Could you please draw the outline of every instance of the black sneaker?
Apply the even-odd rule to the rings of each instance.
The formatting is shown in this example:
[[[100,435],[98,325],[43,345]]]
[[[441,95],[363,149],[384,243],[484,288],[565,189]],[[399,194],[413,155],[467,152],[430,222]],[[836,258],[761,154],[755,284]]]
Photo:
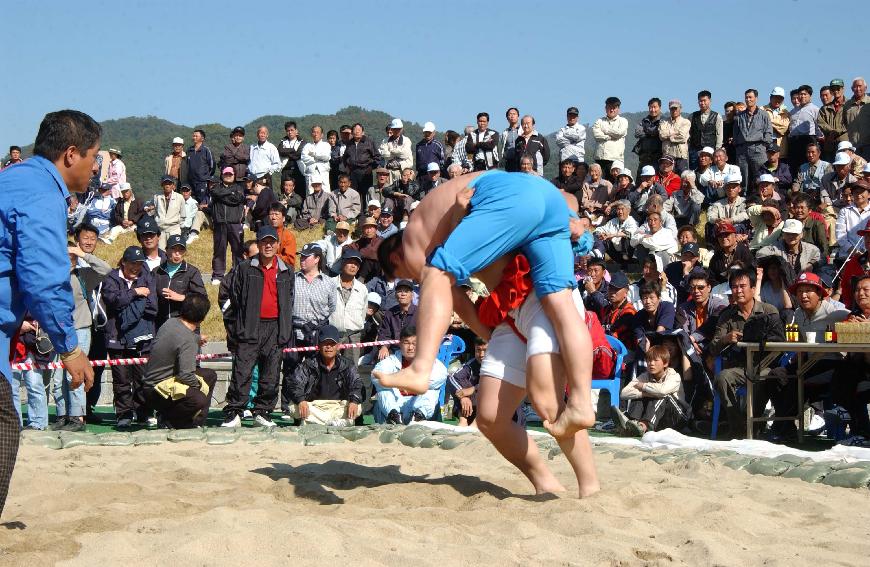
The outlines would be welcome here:
[[[115,428],[118,430],[128,430],[132,428],[133,420],[131,416],[126,416],[118,419]]]
[[[386,419],[386,424],[400,425],[404,424],[402,422],[401,416],[397,410],[391,410],[388,415]]]
[[[60,416],[54,424],[50,428],[51,430],[56,431],[63,430],[68,422],[68,418],[65,416]]]
[[[77,432],[85,431],[86,427],[84,421],[81,417],[71,417],[67,419],[65,426],[61,429],[64,431]]]
[[[415,410],[411,416],[411,420],[412,422],[425,421],[426,419],[422,412],[418,410]]]

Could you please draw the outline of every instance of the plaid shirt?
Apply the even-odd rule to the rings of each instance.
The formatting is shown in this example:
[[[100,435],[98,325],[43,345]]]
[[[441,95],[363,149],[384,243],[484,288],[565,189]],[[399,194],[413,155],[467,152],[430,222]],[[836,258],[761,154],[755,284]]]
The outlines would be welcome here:
[[[313,323],[319,325],[325,323],[336,309],[336,291],[334,283],[325,274],[319,273],[310,283],[301,271],[296,273],[294,301],[292,321],[294,327],[301,327],[307,323]]]

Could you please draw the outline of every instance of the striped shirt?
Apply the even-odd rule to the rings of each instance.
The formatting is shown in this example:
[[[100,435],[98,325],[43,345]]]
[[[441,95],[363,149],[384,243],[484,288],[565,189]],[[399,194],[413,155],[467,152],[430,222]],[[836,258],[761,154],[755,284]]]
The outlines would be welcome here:
[[[337,294],[334,283],[321,272],[309,282],[302,271],[296,273],[294,300],[292,322],[294,327],[300,327],[307,323],[321,324],[326,322],[336,308]]]

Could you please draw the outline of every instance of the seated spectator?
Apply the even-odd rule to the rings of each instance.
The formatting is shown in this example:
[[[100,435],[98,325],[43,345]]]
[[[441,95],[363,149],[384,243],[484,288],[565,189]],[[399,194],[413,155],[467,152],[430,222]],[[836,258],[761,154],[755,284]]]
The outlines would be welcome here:
[[[199,269],[184,260],[187,248],[181,235],[174,235],[169,237],[167,245],[167,259],[159,266],[153,272],[157,294],[157,305],[156,328],[159,329],[170,318],[178,317],[184,300],[189,294],[207,295]]]
[[[552,179],[552,183],[558,188],[575,196],[582,191],[583,184],[583,180],[575,175],[576,166],[573,159],[568,158],[561,161],[559,166],[560,170],[560,174],[556,178]]]
[[[687,423],[691,415],[690,405],[686,402],[681,376],[670,365],[670,351],[665,345],[653,345],[646,353],[646,371],[635,378],[621,390],[620,398],[628,401],[625,414],[615,405],[611,408],[617,428],[617,433],[624,436],[640,437],[648,431],[658,431],[669,428],[678,429]]]
[[[653,255],[661,258],[662,264],[670,263],[674,254],[676,254],[678,249],[675,232],[662,226],[662,214],[657,212],[649,212],[645,224],[640,226],[631,237],[631,244],[635,249],[635,256],[641,261],[648,255]]]
[[[806,146],[806,155],[807,161],[800,166],[794,180],[792,187],[792,191],[800,191],[809,194],[818,200],[820,194],[822,189],[821,184],[822,178],[831,171],[831,164],[821,159],[820,147],[817,143],[813,142]]]
[[[825,343],[824,336],[826,329],[832,329],[835,323],[844,321],[851,315],[849,311],[837,309],[834,305],[823,300],[827,297],[827,293],[818,275],[811,272],[804,272],[794,281],[789,291],[796,297],[798,305],[794,315],[794,321],[798,326],[802,334],[801,339],[807,341],[806,332],[816,332],[815,343]],[[819,365],[814,368],[814,373],[818,373]]]
[[[377,235],[377,220],[371,217],[367,217],[361,224],[362,236],[347,246],[358,251],[363,257],[363,263],[358,277],[366,284],[375,277],[379,277],[382,273],[377,256],[378,249],[383,239]]]
[[[374,376],[372,380],[376,390],[376,415],[383,417],[387,424],[404,424],[431,419],[437,409],[440,390],[447,380],[447,370],[443,363],[436,359],[430,375],[428,392],[418,395],[412,395],[395,388],[384,388]],[[372,370],[387,373],[394,373],[410,365],[415,356],[417,340],[415,325],[409,325],[402,330],[400,337],[400,349],[380,361]]]
[[[302,210],[295,222],[295,228],[302,230],[323,224],[329,218],[329,212],[330,194],[322,190],[322,180],[319,174],[314,174],[309,178],[310,186],[310,193],[305,197]]]
[[[704,201],[704,195],[696,188],[694,172],[687,170],[680,175],[681,183],[680,189],[672,193],[668,199],[664,202],[664,210],[673,215],[677,225],[694,225],[698,222],[702,205]]]
[[[852,204],[841,209],[837,216],[835,227],[835,235],[839,246],[837,250],[837,259],[844,260],[852,252],[854,247],[862,240],[859,233],[870,218],[870,200],[868,200],[868,192],[870,185],[867,181],[862,180],[850,184],[852,199]]]
[[[636,283],[629,285],[628,295],[628,299],[638,311],[644,308],[640,295],[640,288],[645,283],[658,282],[661,290],[661,297],[676,306],[678,299],[676,288],[668,281],[664,271],[664,266],[660,258],[656,256],[649,256],[642,263],[642,270],[641,277]]]
[[[77,229],[83,222],[87,211],[87,207],[79,201],[78,194],[74,192],[70,194],[67,210],[67,234],[74,234]]]
[[[204,425],[209,410],[211,397],[216,382],[217,374],[213,373],[213,380],[207,380],[197,374],[197,358],[200,337],[197,329],[207,315],[211,305],[205,295],[191,294],[186,296],[181,304],[178,315],[161,326],[154,340],[142,380],[142,396],[147,406],[157,410],[163,423],[174,429],[196,428]],[[171,237],[180,242],[180,236]]]
[[[870,221],[869,219],[864,228],[857,233],[863,240],[865,252],[858,254],[853,254],[849,260],[844,264],[840,278],[840,299],[845,305],[847,309],[852,309],[854,292],[852,285],[852,281],[858,278],[866,275],[870,275]]]
[[[748,245],[751,251],[755,252],[760,248],[771,244],[780,239],[784,223],[781,216],[781,212],[775,201],[771,200],[767,200],[760,204],[750,205],[747,210],[753,230],[751,238]]]
[[[384,208],[379,219],[378,218],[377,234],[380,238],[385,239],[398,231],[398,227],[394,223],[393,211],[388,208]]]
[[[761,259],[768,256],[779,256],[785,259],[792,267],[796,274],[806,271],[815,271],[822,262],[819,249],[812,244],[803,241],[804,226],[798,219],[788,219],[782,224],[781,237],[771,244],[761,247],[757,252],[757,257]]]
[[[827,230],[824,219],[821,215],[813,210],[813,202],[811,197],[804,193],[792,193],[789,199],[789,213],[791,217],[803,223],[803,241],[817,247],[823,260],[828,258],[829,243],[827,235]]]
[[[290,383],[290,394],[291,404],[287,413],[303,423],[311,423],[334,426],[352,426],[360,413],[364,389],[355,363],[338,352],[339,333],[333,325],[325,325],[320,329],[317,347],[317,355],[306,359],[295,368]]]
[[[383,316],[383,322],[380,327],[377,340],[380,341],[399,340],[403,330],[409,326],[414,327],[416,323],[417,306],[413,304],[413,283],[409,280],[398,280],[395,286],[396,305],[385,309]],[[377,360],[382,360],[388,357],[390,353],[391,348],[385,345],[379,348]]]
[[[611,274],[611,279],[608,285],[608,303],[601,318],[601,323],[606,333],[617,338],[630,350],[634,347],[634,336],[632,327],[633,317],[638,312],[628,299],[629,281],[623,272],[619,271]]]
[[[380,328],[383,323],[383,313],[381,310],[382,297],[378,294],[369,290],[367,297],[367,304],[366,317],[361,342],[373,342],[377,340]],[[366,356],[376,348],[372,346],[364,348],[363,352]]]
[[[739,387],[746,384],[746,355],[742,348],[738,347],[737,343],[743,340],[761,340],[760,336],[744,336],[743,330],[749,319],[758,320],[753,325],[764,329],[764,335],[768,341],[783,341],[785,337],[783,323],[776,308],[756,299],[756,274],[754,270],[739,269],[730,273],[728,282],[731,288],[732,303],[720,313],[713,339],[710,344],[710,351],[713,356],[721,356],[723,370],[713,378],[714,384],[720,395],[729,425],[732,438],[742,438],[746,430],[746,419],[740,409],[736,392]],[[758,395],[756,409],[761,410],[767,401],[765,395]],[[765,380],[764,387],[775,387],[776,380]],[[762,369],[763,374],[769,373],[769,369]]]
[[[87,207],[84,219],[84,223],[89,224],[98,229],[101,236],[108,233],[110,229],[112,213],[115,206],[115,201],[111,196],[112,186],[108,184],[102,184],[98,196],[91,200]]]
[[[776,190],[775,178],[769,174],[764,173],[759,175],[756,181],[756,192],[749,201],[751,204],[760,204],[767,200],[772,200],[780,210],[781,216],[785,217],[786,209],[786,205],[781,195]],[[782,194],[787,196],[787,193]]]
[[[728,164],[728,155],[725,149],[717,149],[713,154],[713,165],[700,175],[698,182],[701,187],[704,191],[709,203],[717,200],[725,198],[725,181],[726,177],[739,177],[742,183],[742,178],[738,165]]]
[[[525,155],[520,157],[519,164],[519,172],[525,173],[533,175],[538,175],[538,173],[535,169],[534,164],[534,159],[530,156]]]
[[[653,195],[659,195],[663,200],[669,197],[664,187],[657,183],[655,169],[650,164],[641,168],[639,177],[639,181],[633,191],[629,192],[628,199],[631,204],[632,213],[636,221],[640,223],[645,221],[647,200]]]
[[[728,278],[728,268],[738,261],[745,266],[754,266],[755,262],[753,256],[745,242],[738,242],[736,228],[729,222],[720,222],[715,225],[714,231],[717,244],[717,249],[710,262],[709,272],[714,284],[724,283]]]
[[[407,212],[413,202],[422,198],[430,192],[448,180],[448,178],[442,176],[442,170],[438,163],[434,162],[430,162],[427,166],[425,178],[421,179],[419,187],[416,187],[416,182],[412,180],[408,183],[408,189],[402,188],[409,193],[393,192],[393,198],[407,196],[403,201],[396,201],[397,209],[401,209],[403,213]],[[396,182],[401,183],[402,179]],[[415,188],[417,192],[414,193]]]
[[[705,186],[701,185],[701,178],[712,166],[712,159],[714,151],[712,147],[706,146],[698,150],[697,166],[694,170],[697,183],[703,193],[706,188]],[[705,192],[705,200],[707,196]]]
[[[119,185],[122,198],[116,202],[112,215],[112,227],[106,235],[100,238],[104,243],[109,244],[113,243],[116,238],[122,234],[133,232],[139,219],[144,215],[144,209],[140,201],[135,198],[130,184],[125,182]]]
[[[687,276],[687,285],[689,292],[689,299],[678,306],[676,310],[675,321],[675,327],[684,330],[689,336],[695,348],[696,354],[701,355],[706,349],[713,337],[719,314],[729,303],[719,297],[711,295],[712,287],[710,278],[703,269],[697,268]]]
[[[703,271],[703,267],[700,264],[700,254],[699,249],[696,243],[691,242],[682,246],[680,252],[680,259],[670,263],[665,268],[664,272],[668,282],[672,284],[676,290],[678,299],[681,300],[689,296],[690,291],[689,286],[689,277],[699,270]]]
[[[595,236],[604,243],[606,253],[613,260],[624,265],[633,257],[634,250],[631,244],[631,237],[638,228],[637,222],[631,215],[631,204],[625,199],[614,202],[615,216],[594,231]]]
[[[354,241],[350,238],[351,226],[347,221],[339,221],[335,227],[334,233],[317,242],[318,246],[323,250],[326,270],[333,276],[338,275],[341,271],[343,262],[342,259],[343,248]],[[342,180],[339,179],[339,185]]]
[[[709,208],[707,212],[708,217],[708,228],[721,221],[725,222],[740,228],[744,233],[749,220],[749,216],[746,210],[746,199],[740,195],[741,189],[742,177],[739,174],[727,176],[724,181],[725,185],[725,198],[715,202]]]
[[[635,189],[633,175],[629,169],[623,168],[615,177],[616,181],[613,190],[611,202],[605,207],[605,215],[610,217],[613,204],[613,201],[624,200],[628,201],[628,197]]]
[[[868,417],[867,406],[870,400],[870,358],[866,353],[847,353],[846,359],[837,364],[832,381],[832,396],[833,402],[843,407],[850,415],[850,438],[842,444],[851,446],[870,447],[870,421]],[[870,276],[864,275],[858,278],[854,284],[853,309],[846,322],[870,323]]]
[[[449,387],[454,400],[454,417],[458,419],[458,426],[467,426],[473,423],[476,416],[477,402],[477,391],[480,379],[480,370],[482,361],[486,354],[488,343],[479,337],[474,338],[474,357],[463,365],[460,369],[449,376]]]
[[[665,155],[659,160],[658,167],[658,171],[655,182],[665,188],[667,195],[670,196],[680,188],[681,184],[680,177],[674,172],[675,158],[670,155]]]
[[[795,304],[794,298],[788,290],[796,278],[795,273],[784,258],[777,256],[769,256],[758,260],[757,277],[758,284],[756,288],[757,299],[775,307],[780,311],[780,316],[783,321],[790,321]]]
[[[600,318],[608,303],[607,298],[607,292],[608,284],[604,277],[606,272],[605,263],[603,258],[591,258],[587,261],[586,268],[586,275],[583,281],[583,285],[580,291],[583,298],[584,305],[587,310],[595,312]]]
[[[701,247],[698,241],[698,234],[694,226],[688,225],[682,225],[677,232],[677,236],[678,244],[682,247],[689,243],[694,243],[699,245],[700,264],[706,269],[708,267],[714,253],[713,250]]]
[[[204,212],[206,205],[202,205],[193,197],[192,188],[188,185],[182,185],[182,197],[184,198],[185,214],[181,234],[185,239],[187,246],[199,239],[199,235],[203,226],[210,226],[210,222],[208,217]],[[211,180],[209,183],[209,196],[213,185]],[[226,167],[227,173],[231,172],[232,168]]]
[[[665,200],[659,195],[652,195],[647,202],[646,207],[646,215],[652,212],[656,212],[660,213],[662,221],[662,226],[672,231],[674,235],[676,235],[678,228],[675,218],[668,212],[664,210],[664,206]],[[640,225],[646,228],[646,223]]]
[[[343,222],[347,224],[356,222],[361,212],[361,198],[358,192],[351,187],[350,177],[342,173],[338,177],[338,188],[330,195],[329,208],[328,212],[330,219],[326,226],[327,231],[334,230],[336,225]]]
[[[839,142],[836,152],[838,153],[842,152],[849,156],[850,160],[850,168],[851,174],[860,179],[863,175],[864,169],[868,162],[862,157],[856,153],[856,148],[849,140]]]
[[[295,179],[292,177],[287,177],[281,180],[281,192],[277,199],[278,202],[285,206],[286,213],[285,222],[291,224],[295,224],[295,221],[301,211],[303,204],[303,198],[295,190]]]
[[[842,190],[860,179],[851,173],[851,164],[852,160],[848,153],[840,152],[836,156],[832,164],[833,171],[829,172],[822,177],[821,186],[833,202],[840,202]]]
[[[601,166],[597,164],[592,164],[589,169],[589,176],[582,186],[582,194],[580,200],[580,204],[581,210],[585,211],[592,222],[592,226],[599,226],[604,220],[604,212],[605,208],[610,201],[613,190],[612,184],[603,177]]]
[[[767,150],[767,160],[759,169],[756,173],[759,177],[763,175],[770,175],[773,179],[776,194],[783,200],[790,192],[793,180],[788,163],[780,159],[780,147],[776,144],[771,144]]]
[[[648,335],[654,333],[673,330],[675,321],[675,311],[674,304],[668,301],[662,301],[662,288],[660,283],[655,281],[641,284],[639,291],[643,308],[636,313],[633,324],[636,347],[641,351],[646,352],[650,347]]]

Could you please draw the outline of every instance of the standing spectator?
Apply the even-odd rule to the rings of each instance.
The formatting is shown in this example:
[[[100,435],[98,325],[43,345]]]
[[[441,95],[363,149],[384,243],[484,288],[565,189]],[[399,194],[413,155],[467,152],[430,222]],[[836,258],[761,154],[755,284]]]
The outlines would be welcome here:
[[[221,427],[236,428],[241,427],[241,417],[248,403],[253,369],[259,367],[258,383],[253,410],[255,424],[265,427],[274,427],[274,422],[268,417],[275,406],[278,393],[279,367],[282,355],[281,349],[292,342],[292,314],[294,299],[294,283],[293,270],[276,257],[278,240],[275,230],[269,226],[263,226],[257,233],[259,255],[242,262],[235,268],[229,292],[230,307],[228,316],[234,321],[235,347],[231,382],[227,392],[227,403],[224,409],[225,420]]]
[[[699,110],[691,113],[689,141],[688,145],[689,167],[695,170],[698,166],[698,154],[705,146],[715,149],[723,147],[723,124],[722,117],[716,112],[711,110],[711,91],[703,90],[698,93],[698,104]]]
[[[413,283],[409,280],[402,280],[396,281],[395,290],[396,304],[386,309],[383,313],[383,320],[378,333],[378,341],[399,340],[402,332],[406,327],[415,325],[417,308],[413,303]],[[376,360],[382,360],[390,355],[390,348],[385,345],[379,348]]]
[[[791,171],[793,177],[797,176],[799,169],[805,158],[808,144],[817,143],[820,133],[816,123],[820,109],[812,101],[813,88],[808,85],[803,85],[798,88],[798,97],[799,105],[792,109],[790,116],[791,121],[788,138],[788,145],[789,149],[788,160]]]
[[[258,180],[265,179],[267,188],[272,186],[271,176],[281,170],[283,153],[281,155],[275,145],[268,141],[269,130],[266,126],[262,125],[257,128],[257,141],[249,146],[249,162],[248,169],[251,175]],[[304,187],[299,178],[293,177],[296,184],[297,193],[300,191],[300,187]],[[284,148],[285,139],[282,143],[282,148]],[[301,194],[304,198],[304,188]],[[282,175],[282,180],[287,176]]]
[[[509,125],[503,130],[499,139],[500,143],[499,151],[502,158],[502,165],[505,170],[509,172],[514,172],[519,171],[519,158],[516,154],[516,139],[519,137],[521,130],[519,123],[520,116],[518,108],[512,107],[506,111],[505,115]]]
[[[400,119],[396,118],[390,122],[388,136],[383,139],[379,147],[379,151],[380,157],[384,165],[389,171],[390,175],[388,182],[393,183],[401,177],[401,173],[404,168],[413,168],[413,154],[411,146],[411,140],[407,137],[403,135],[403,123]]]
[[[628,122],[624,117],[619,116],[621,104],[620,98],[615,97],[608,97],[605,101],[605,116],[596,120],[592,128],[594,138],[598,144],[595,151],[595,160],[609,176],[613,161],[619,161],[624,162],[625,138],[627,134]]]
[[[727,101],[723,106],[724,111],[723,124],[723,146],[726,152],[728,161],[732,163],[736,162],[736,155],[734,145],[734,116],[738,111],[736,103],[732,101]]]
[[[284,207],[281,203],[275,202],[270,207],[268,217],[269,225],[274,228],[278,236],[278,248],[277,255],[283,262],[292,268],[295,268],[295,264],[297,247],[297,242],[293,231],[284,226],[285,211]]]
[[[539,176],[543,176],[544,166],[549,162],[550,154],[550,150],[547,140],[536,131],[534,127],[535,123],[534,117],[527,115],[521,119],[522,135],[516,139],[516,152],[519,157],[527,156],[532,159],[532,166]]]
[[[328,142],[324,141],[322,127],[318,125],[311,128],[312,141],[305,144],[302,148],[300,159],[301,164],[304,166],[304,173],[310,185],[310,177],[316,174],[319,175],[323,183],[323,191],[327,193],[331,193],[330,178],[330,170],[331,148]]]
[[[306,229],[323,223],[330,218],[329,211],[329,207],[331,202],[330,195],[326,193],[322,190],[322,180],[319,175],[310,177],[311,188],[312,192],[305,197],[302,210],[296,221],[295,225],[297,229]]]
[[[335,310],[329,317],[330,324],[336,327],[340,335],[339,343],[354,343],[361,342],[366,318],[368,301],[368,291],[365,285],[356,278],[362,265],[362,257],[357,250],[348,249],[342,256],[341,260],[342,266],[339,275],[333,278],[333,284],[336,290],[337,297]],[[351,361],[355,363],[359,357],[359,348],[348,349],[347,353]]]
[[[660,121],[659,128],[659,135],[662,141],[662,153],[674,157],[675,171],[677,175],[689,167],[689,154],[688,143],[690,138],[691,122],[681,115],[682,106],[680,101],[672,98],[669,102],[669,117]]]
[[[829,86],[832,97],[831,101],[827,103],[819,110],[817,124],[822,136],[822,158],[828,161],[833,159],[839,142],[848,140],[847,130],[844,121],[844,107],[846,100],[844,94],[844,81],[840,79],[833,79]]]
[[[20,163],[24,161],[21,157],[22,151],[20,147],[16,145],[12,145],[9,149],[9,153],[10,159],[5,162],[0,170],[15,164]]]
[[[186,218],[186,210],[184,197],[175,192],[175,179],[165,175],[161,181],[163,193],[153,196],[154,210],[154,218],[161,231],[159,245],[160,249],[165,249],[167,238],[171,235],[180,235]]]
[[[122,199],[116,203],[112,213],[112,222],[113,226],[108,233],[102,240],[105,244],[112,244],[115,239],[122,234],[133,232],[138,221],[144,215],[144,210],[141,203],[135,197],[129,183],[125,183],[120,186]]]
[[[12,371],[10,378],[12,385],[12,404],[17,415],[16,433],[23,425],[25,430],[42,431],[48,429],[49,419],[48,403],[46,384],[53,381],[53,371],[34,368],[30,369]],[[27,314],[21,324],[16,340],[11,348],[12,357],[10,363],[45,364],[55,361],[55,351],[42,330],[40,324]],[[21,411],[20,391],[23,386],[26,391],[28,420],[25,425]]]
[[[132,245],[125,250],[118,269],[107,274],[102,287],[102,297],[106,307],[107,319],[105,337],[108,354],[112,358],[137,358],[149,353],[155,330],[155,320],[158,311],[155,281],[150,271],[143,268],[145,257],[141,248]],[[117,417],[116,428],[120,430],[128,429],[132,426],[134,415],[141,424],[156,425],[156,419],[152,424],[142,394],[143,367],[139,365],[112,366],[113,395],[115,411]]]
[[[472,164],[470,160],[466,145],[468,138],[474,131],[474,127],[469,125],[464,128],[462,136],[450,129],[445,135],[445,151],[447,154],[448,172],[448,176],[452,176],[451,171],[456,170],[452,166],[459,166],[458,175],[472,170]],[[519,162],[517,158],[517,167],[516,171],[519,171]]]
[[[436,163],[440,171],[446,171],[445,161],[446,161],[445,151],[442,143],[437,139],[435,126],[433,122],[429,121],[424,124],[423,129],[423,139],[416,144],[415,151],[415,159],[418,177],[422,179],[426,177],[429,164]]]
[[[338,275],[341,271],[343,266],[343,253],[344,247],[353,241],[350,237],[351,225],[346,221],[340,221],[336,224],[334,234],[329,234],[323,239],[315,243],[324,251],[324,264],[327,272],[332,276]]]
[[[183,183],[188,183],[188,168],[187,155],[184,149],[184,140],[180,137],[175,137],[172,141],[172,152],[164,158],[164,175],[173,177]]]
[[[111,197],[116,200],[121,197],[120,185],[127,182],[126,171],[126,167],[122,159],[122,154],[121,150],[111,147],[108,151],[110,159],[107,175],[106,183],[111,187]]]
[[[288,409],[288,417],[300,422],[326,425],[353,425],[355,419],[361,415],[363,385],[358,373],[355,361],[339,353],[339,331],[331,325],[325,325],[318,335],[318,353],[297,366],[291,379],[290,390],[291,403]]]
[[[853,95],[844,105],[844,121],[847,131],[848,139],[855,148],[856,152],[866,159],[870,160],[870,111],[863,107],[870,102],[870,96],[866,95],[867,87],[866,81],[862,77],[858,77],[853,80],[851,88]]]
[[[328,141],[331,145],[330,168],[330,187],[337,186],[339,175],[343,174],[347,175],[349,173],[343,159],[344,153],[351,138],[351,127],[348,125],[341,125],[335,142],[330,141],[330,135],[327,136]]]
[[[771,147],[778,146],[783,158],[788,155],[787,151],[788,133],[791,121],[790,115],[788,109],[783,105],[785,94],[783,87],[774,87],[770,94],[769,103],[762,108],[768,113],[770,119],[772,131],[771,144],[768,148],[768,152]]]
[[[746,195],[753,195],[755,191],[755,172],[764,164],[767,159],[766,151],[772,141],[772,128],[769,114],[757,106],[757,89],[747,89],[745,95],[746,109],[736,115],[734,127],[734,142],[738,166],[745,184]]]
[[[361,124],[355,123],[352,129],[352,137],[346,146],[343,159],[351,179],[351,186],[359,192],[362,197],[372,185],[372,172],[379,162],[380,155],[372,140],[366,135]]]
[[[353,222],[355,223],[361,212],[361,201],[359,193],[351,187],[350,178],[344,174],[340,174],[337,180],[337,190],[333,192],[330,196],[328,212],[330,219],[327,223],[327,232],[334,230],[338,223],[342,222],[349,223]]]
[[[242,259],[242,244],[243,232],[242,223],[244,216],[244,189],[236,181],[235,174],[223,168],[221,182],[212,188],[210,210],[212,220],[213,232],[212,285],[219,285],[223,279],[226,271],[226,253],[228,245],[231,251],[233,266],[237,266]]]
[[[137,224],[136,232],[137,238],[145,256],[145,269],[151,271],[160,265],[166,258],[164,250],[159,247],[160,229],[154,219],[148,215],[144,215]]]
[[[467,135],[465,139],[465,146],[464,151],[471,156],[474,171],[482,171],[497,168],[499,161],[498,151],[499,139],[498,133],[488,127],[490,117],[488,113],[484,112],[480,112],[477,116],[477,122],[478,128]],[[518,152],[515,157],[519,160],[520,155]]]
[[[157,330],[170,318],[177,318],[181,311],[182,303],[189,294],[207,295],[200,271],[197,267],[190,264],[184,259],[187,249],[183,239],[179,234],[169,237],[166,250],[167,254],[166,260],[152,272],[155,280],[155,287],[157,295],[157,305],[156,326]]]
[[[93,226],[99,230],[100,235],[107,235],[110,229],[113,211],[116,203],[115,199],[111,197],[112,186],[107,183],[105,183],[100,186],[99,196],[91,200],[87,207],[84,219],[84,222]]]
[[[222,171],[227,167],[232,167],[236,179],[240,179],[246,175],[248,169],[248,165],[251,161],[251,149],[249,145],[244,144],[245,130],[242,126],[237,126],[232,131],[230,135],[230,143],[225,145],[221,154],[218,169]]]
[[[192,186],[194,198],[200,203],[204,205],[208,204],[209,197],[207,189],[208,183],[215,173],[216,162],[210,149],[205,144],[205,131],[198,129],[192,133],[193,145],[188,148],[186,159],[188,168],[188,178],[187,182]]]
[[[653,97],[648,102],[648,114],[636,125],[634,135],[637,140],[632,151],[638,155],[638,165],[637,176],[640,177],[640,170],[647,165],[656,166],[662,155],[662,142],[658,132],[661,119],[661,99]]]
[[[585,152],[586,130],[584,126],[579,123],[579,109],[573,106],[568,108],[566,112],[567,120],[567,124],[559,129],[556,135],[556,142],[560,150],[560,161],[569,160],[582,163],[585,159]]]
[[[284,123],[285,135],[277,149],[283,167],[281,174],[281,179],[293,178],[295,183],[297,194],[304,198],[307,194],[307,185],[304,173],[304,165],[301,161],[302,150],[305,144],[304,140],[298,135],[297,125],[295,121],[288,121]]]

